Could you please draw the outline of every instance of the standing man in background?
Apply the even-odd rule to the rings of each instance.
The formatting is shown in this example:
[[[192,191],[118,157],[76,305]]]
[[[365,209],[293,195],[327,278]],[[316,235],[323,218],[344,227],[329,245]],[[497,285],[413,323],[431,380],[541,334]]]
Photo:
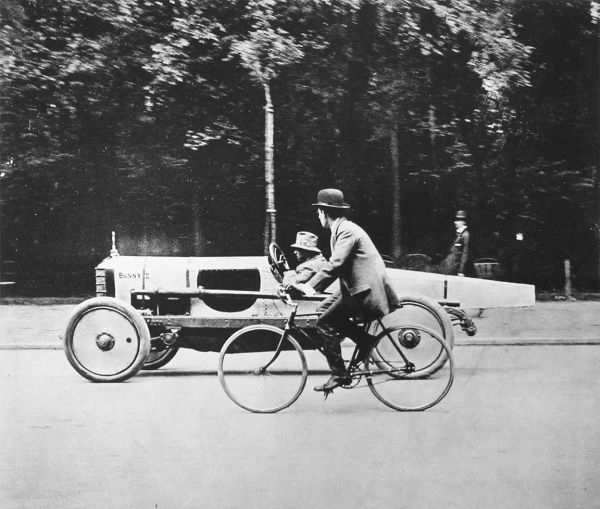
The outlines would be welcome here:
[[[459,210],[456,214],[454,224],[456,231],[456,236],[447,256],[443,263],[443,272],[449,275],[466,276],[471,276],[475,273],[473,263],[470,258],[470,234],[467,228],[467,215],[465,211]]]

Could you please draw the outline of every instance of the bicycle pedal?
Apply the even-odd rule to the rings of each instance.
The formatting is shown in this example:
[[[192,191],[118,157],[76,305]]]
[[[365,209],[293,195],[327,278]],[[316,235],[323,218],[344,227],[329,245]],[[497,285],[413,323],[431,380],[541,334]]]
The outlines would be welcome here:
[[[327,400],[328,396],[333,393],[333,389],[329,390],[327,390],[323,391],[324,396],[324,400]]]

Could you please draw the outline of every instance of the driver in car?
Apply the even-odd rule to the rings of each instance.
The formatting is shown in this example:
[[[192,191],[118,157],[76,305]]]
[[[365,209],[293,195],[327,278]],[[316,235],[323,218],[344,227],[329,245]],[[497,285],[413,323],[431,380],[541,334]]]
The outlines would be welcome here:
[[[294,253],[298,261],[298,264],[295,270],[289,270],[283,273],[283,286],[287,291],[294,285],[308,282],[319,270],[327,264],[327,261],[320,250],[317,246],[318,238],[315,234],[305,231],[300,231],[297,234],[295,243],[290,245],[294,249]]]

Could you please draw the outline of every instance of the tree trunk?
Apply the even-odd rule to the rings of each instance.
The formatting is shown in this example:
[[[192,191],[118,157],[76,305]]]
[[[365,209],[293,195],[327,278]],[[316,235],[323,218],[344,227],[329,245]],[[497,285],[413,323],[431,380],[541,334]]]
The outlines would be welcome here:
[[[193,250],[195,256],[201,256],[205,254],[203,248],[203,238],[201,216],[201,210],[200,205],[198,202],[199,197],[197,196],[195,201],[192,205],[193,221]]]
[[[266,210],[264,234],[264,255],[268,254],[268,247],[271,242],[276,242],[276,219],[275,200],[274,177],[274,113],[269,82],[265,81],[264,85],[265,97],[265,172],[266,194]]]
[[[598,288],[600,291],[600,200],[599,198],[598,221],[596,224],[597,235],[598,243],[597,242],[598,250]],[[600,167],[597,170],[597,175],[596,179],[598,196],[600,199]]]
[[[390,132],[391,171],[392,183],[392,255],[395,262],[398,263],[402,254],[401,242],[402,238],[401,233],[402,222],[401,213],[401,183],[399,171],[399,147],[398,124],[399,123],[395,122]]]
[[[436,117],[435,106],[431,105],[429,107],[429,129],[430,139],[431,159],[432,169],[434,173],[437,173],[437,168],[436,145]]]

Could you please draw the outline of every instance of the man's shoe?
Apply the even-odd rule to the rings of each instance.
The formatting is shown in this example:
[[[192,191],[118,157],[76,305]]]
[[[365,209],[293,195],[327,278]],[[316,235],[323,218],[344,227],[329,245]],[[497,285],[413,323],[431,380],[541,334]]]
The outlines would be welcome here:
[[[348,385],[352,382],[352,378],[349,375],[341,376],[332,375],[328,381],[323,385],[314,387],[314,390],[318,392],[329,392],[338,387],[344,385]]]

